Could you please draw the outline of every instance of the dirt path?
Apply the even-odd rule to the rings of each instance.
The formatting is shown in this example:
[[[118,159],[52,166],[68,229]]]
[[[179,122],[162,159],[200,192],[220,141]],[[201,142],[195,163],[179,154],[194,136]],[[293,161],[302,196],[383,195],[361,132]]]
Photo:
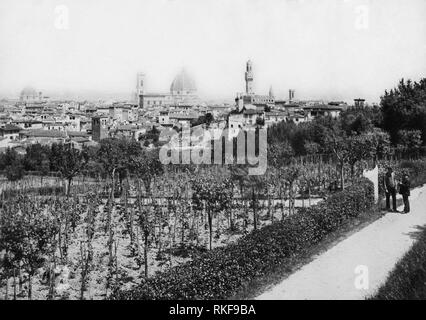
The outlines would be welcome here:
[[[307,264],[284,280],[256,298],[257,299],[362,299],[373,294],[386,279],[387,275],[393,268],[395,264],[411,246],[416,241],[412,234],[418,231],[416,227],[426,225],[426,184],[422,187],[414,189],[411,193],[411,210],[410,214],[389,213],[373,223],[339,243]],[[403,210],[402,206],[397,210]]]

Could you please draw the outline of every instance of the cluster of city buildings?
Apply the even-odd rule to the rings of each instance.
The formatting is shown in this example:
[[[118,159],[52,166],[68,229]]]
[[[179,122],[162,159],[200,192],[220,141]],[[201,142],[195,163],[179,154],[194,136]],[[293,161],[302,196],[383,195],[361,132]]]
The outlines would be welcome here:
[[[51,99],[41,92],[29,87],[23,89],[18,99],[0,100],[0,153],[9,147],[24,150],[26,145],[35,143],[48,144],[61,142],[74,144],[78,148],[88,145],[94,145],[104,138],[113,137],[121,137],[138,140],[144,135],[156,128],[162,142],[172,139],[175,133],[187,128],[203,127],[207,126],[219,130],[228,129],[229,135],[236,136],[242,130],[250,130],[259,127],[266,127],[282,121],[298,123],[306,122],[323,115],[338,117],[341,111],[348,107],[344,102],[298,101],[294,99],[294,90],[290,90],[288,99],[276,99],[272,87],[267,94],[261,95],[254,92],[254,75],[252,61],[247,61],[245,73],[245,91],[236,93],[235,103],[214,104],[205,102],[198,96],[196,83],[186,70],[179,72],[171,83],[169,92],[156,93],[147,91],[146,75],[138,72],[135,95],[133,101],[99,101],[95,102],[85,101],[67,101]],[[365,102],[361,99],[356,99],[355,104],[360,106]]]

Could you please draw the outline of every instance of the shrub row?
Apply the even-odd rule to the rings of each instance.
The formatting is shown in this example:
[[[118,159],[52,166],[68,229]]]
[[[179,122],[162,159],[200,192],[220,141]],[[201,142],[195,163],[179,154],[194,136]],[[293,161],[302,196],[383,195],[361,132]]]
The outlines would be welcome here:
[[[402,161],[399,166],[402,170],[408,171],[409,177],[410,175],[411,185],[413,187],[417,187],[423,185],[426,181],[426,159],[418,159],[420,160]]]
[[[369,299],[386,300],[415,300],[419,299],[424,300],[426,299],[426,228],[423,227],[421,231],[419,231],[419,239],[413,246],[396,265],[384,284],[379,289],[376,294]]]
[[[266,226],[249,234],[233,244],[221,248],[217,248],[205,253],[191,261],[166,271],[144,281],[140,285],[128,290],[118,290],[109,297],[113,299],[225,299],[234,295],[246,285],[256,278],[266,274],[282,263],[284,259],[290,257],[319,242],[329,233],[337,229],[346,220],[355,217],[373,205],[373,185],[365,179],[361,179],[358,183],[332,195],[327,199],[314,207],[301,209],[298,213],[287,217],[282,221]]]
[[[63,195],[65,192],[65,188],[61,186],[42,186],[40,187],[33,187],[25,188],[24,190],[20,189],[9,189],[3,190],[0,194],[0,199],[4,199],[13,198],[23,194],[29,195],[30,194],[45,196]]]
[[[380,195],[384,196],[383,182],[384,176],[388,166],[392,167],[396,174],[396,178],[400,180],[403,173],[408,173],[410,180],[412,189],[413,188],[423,185],[426,181],[426,159],[422,159],[414,160],[404,160],[399,162],[389,161],[381,161],[379,168],[379,191]]]

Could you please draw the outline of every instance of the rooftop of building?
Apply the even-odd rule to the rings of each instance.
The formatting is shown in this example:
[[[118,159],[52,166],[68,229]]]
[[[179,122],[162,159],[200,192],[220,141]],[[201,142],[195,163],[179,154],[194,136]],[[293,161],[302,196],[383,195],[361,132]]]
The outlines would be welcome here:
[[[7,132],[14,132],[22,130],[23,129],[18,126],[11,124],[6,124],[5,126],[1,127],[0,126],[0,131]]]
[[[271,111],[269,112],[265,112],[265,115],[270,116],[286,116],[286,113],[282,111]]]
[[[34,129],[27,129],[29,130],[24,130],[19,133],[22,135],[28,137],[37,137],[56,138],[64,138],[66,137],[66,133],[62,131],[56,130],[52,130]]]
[[[86,132],[80,131],[67,131],[67,135],[70,137],[87,137],[90,135]]]
[[[117,126],[116,130],[119,131],[136,131],[142,129],[141,127],[136,125],[129,124],[127,125],[121,125]],[[145,129],[144,127],[143,129]]]
[[[91,141],[88,136],[86,137],[70,137],[72,141],[78,142],[79,143],[83,143]]]
[[[176,119],[187,120],[196,119],[200,116],[196,114],[187,114],[175,113],[171,113],[173,114],[169,114],[169,118]]]
[[[330,110],[341,110],[345,107],[341,105],[319,104],[316,104],[314,105],[304,106],[301,108],[306,109],[313,109]]]
[[[247,109],[243,111],[243,114],[246,115],[263,114],[264,112],[263,110],[253,109]]]
[[[12,122],[19,123],[26,123],[37,124],[41,124],[42,122],[43,121],[32,119],[16,119]]]
[[[98,114],[96,115],[95,115],[91,118],[94,119],[98,119],[103,118],[101,119],[108,118],[109,118],[109,115],[106,115]]]

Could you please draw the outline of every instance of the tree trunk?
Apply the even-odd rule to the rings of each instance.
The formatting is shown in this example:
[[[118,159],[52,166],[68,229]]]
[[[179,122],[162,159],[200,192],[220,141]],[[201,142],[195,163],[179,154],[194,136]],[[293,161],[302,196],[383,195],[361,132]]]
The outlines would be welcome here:
[[[234,229],[234,224],[232,212],[232,208],[229,208],[229,212],[230,226],[230,230],[233,231]]]
[[[9,278],[7,274],[6,276],[6,281],[5,296],[5,300],[8,300],[9,286]]]
[[[32,298],[32,277],[31,272],[29,272],[28,279],[28,299],[31,300]]]
[[[81,279],[80,296],[80,300],[84,300],[84,292],[86,289],[86,283],[87,275],[89,260],[89,250],[84,247],[82,242],[80,242],[80,247],[81,267]],[[88,242],[90,241],[89,239]]]
[[[14,291],[13,295],[15,301],[16,299],[16,293],[17,295],[16,290],[16,268],[14,268],[13,271],[13,285]]]
[[[210,210],[210,209],[207,210],[208,216],[209,233],[209,248],[211,251],[212,247],[212,216]]]
[[[63,261],[63,257],[62,244],[62,233],[61,231],[62,219],[59,219],[59,223],[58,238],[58,247],[60,255],[61,261]]]
[[[134,219],[134,210],[133,207],[130,211],[130,241],[132,245],[134,242],[134,235],[133,231]]]
[[[21,266],[19,266],[18,274],[19,286],[19,291],[21,294],[23,290],[22,285],[23,285],[22,274]]]
[[[127,173],[126,185],[124,193],[125,201],[125,211],[126,219],[128,218],[129,220],[129,224],[130,242],[132,245],[134,241],[133,230],[133,210],[129,210],[131,211],[129,213],[128,205],[129,187],[129,180],[128,175]]]
[[[344,188],[344,164],[345,163],[341,162],[340,167],[340,174],[341,186],[341,190],[345,189]]]
[[[159,220],[159,224],[158,241],[158,253],[160,254],[162,251],[162,245],[163,227],[163,218],[164,214],[163,210],[164,210],[162,206],[161,209],[161,215]]]
[[[67,180],[68,180],[67,192],[67,196],[69,196],[71,188],[72,180],[72,178],[68,178]]]
[[[118,241],[116,241],[114,242],[115,250],[115,254],[114,252],[115,260],[115,283],[117,287],[118,284],[118,260],[117,253]]]
[[[256,200],[255,196],[254,187],[252,187],[252,193],[253,209],[253,218],[254,230],[257,230],[257,217],[256,204]]]
[[[267,207],[268,205],[267,214],[267,218],[271,218],[271,197],[268,189],[267,192],[267,204],[268,202]]]
[[[148,178],[145,177],[144,181],[143,179],[145,187],[147,195],[147,196],[151,195],[151,180],[152,179]]]
[[[244,210],[244,229],[246,230],[248,226],[249,212],[249,205],[246,200],[246,199],[243,200]]]
[[[148,244],[148,231],[145,230],[144,233],[144,253],[145,271],[145,278],[148,278]]]
[[[319,185],[319,189],[321,189],[321,169],[322,157],[320,157],[318,164],[318,181],[320,182]]]
[[[108,227],[109,237],[108,241],[109,257],[109,266],[111,266],[113,261],[112,252],[113,246],[113,242],[112,213],[114,203],[115,195],[114,197],[115,177],[115,169],[113,169],[112,174],[111,198],[111,200],[109,204],[108,213]]]
[[[146,216],[142,216],[145,214],[142,205],[141,188],[140,181],[138,178],[137,182],[138,188],[137,192],[138,198],[138,202],[140,214],[140,231],[143,232],[144,240],[144,265],[145,269],[144,272],[146,279],[148,276],[148,235],[149,237],[148,227],[147,222],[148,224],[148,217]]]
[[[86,282],[84,272],[83,270],[81,277],[81,281],[80,296],[80,300],[84,300],[84,296],[85,284],[85,280]],[[81,267],[84,268],[84,266]]]
[[[308,200],[309,208],[311,205],[311,191],[310,184],[308,184]]]
[[[185,230],[184,227],[184,212],[182,208],[181,215],[181,244],[183,247],[184,243]]]
[[[54,299],[55,293],[55,278],[54,271],[56,267],[56,260],[54,256],[53,263],[53,269],[51,264],[49,267],[49,295],[50,299]]]

